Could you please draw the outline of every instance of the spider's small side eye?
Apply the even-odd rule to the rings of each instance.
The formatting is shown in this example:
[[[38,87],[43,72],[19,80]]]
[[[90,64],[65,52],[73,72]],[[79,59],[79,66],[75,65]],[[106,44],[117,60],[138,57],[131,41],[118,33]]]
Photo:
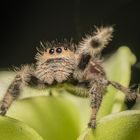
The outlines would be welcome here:
[[[61,53],[62,52],[62,48],[57,48],[56,51],[57,53]]]
[[[54,53],[54,49],[53,48],[49,50],[49,53],[52,54]]]
[[[64,50],[67,50],[67,47],[64,47]]]

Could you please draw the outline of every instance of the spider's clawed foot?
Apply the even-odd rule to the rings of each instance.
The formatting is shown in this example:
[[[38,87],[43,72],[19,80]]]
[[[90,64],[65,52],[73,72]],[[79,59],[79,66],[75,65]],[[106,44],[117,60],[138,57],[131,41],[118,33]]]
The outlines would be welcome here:
[[[0,105],[0,115],[4,116],[5,115],[7,111],[7,107],[3,106],[5,105]]]
[[[131,86],[130,86],[129,90],[129,94],[126,95],[125,103],[126,103],[128,109],[132,109],[130,108],[133,107],[133,106],[136,102],[137,98],[140,98],[140,84],[135,84]]]
[[[96,120],[91,120],[88,124],[89,129],[90,128],[94,128],[95,130],[96,126]]]

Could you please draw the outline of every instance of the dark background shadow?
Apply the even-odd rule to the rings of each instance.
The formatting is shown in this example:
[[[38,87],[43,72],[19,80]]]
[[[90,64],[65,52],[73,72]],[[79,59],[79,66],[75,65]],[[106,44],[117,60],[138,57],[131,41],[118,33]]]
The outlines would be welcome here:
[[[34,56],[36,53],[36,46],[38,46],[40,40],[46,40],[50,41],[56,39],[60,40],[64,38],[73,38],[76,43],[81,39],[82,35],[91,31],[94,25],[100,26],[101,25],[115,25],[115,31],[113,40],[108,47],[103,52],[104,55],[116,51],[118,47],[122,45],[126,45],[130,47],[132,51],[136,54],[137,58],[137,64],[133,66],[132,71],[133,69],[132,78],[132,82],[136,82],[140,83],[140,69],[138,69],[140,60],[140,39],[139,35],[140,15],[140,8],[138,0],[119,0],[115,1],[111,0],[69,0],[61,1],[57,0],[43,1],[33,1],[14,1],[1,3],[1,26],[0,33],[1,31],[0,52],[0,69],[9,68],[14,65],[14,66],[18,66],[22,64],[34,62]]]

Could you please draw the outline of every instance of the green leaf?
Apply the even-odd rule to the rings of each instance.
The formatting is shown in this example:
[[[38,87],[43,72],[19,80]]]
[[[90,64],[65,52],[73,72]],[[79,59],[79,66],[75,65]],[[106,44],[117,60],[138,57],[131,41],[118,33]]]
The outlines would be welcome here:
[[[99,121],[96,129],[86,129],[78,139],[79,140],[140,140],[140,111],[124,111],[120,113],[114,113],[116,114],[109,115],[103,118]]]
[[[58,87],[54,88],[52,86],[52,90],[55,91],[58,96],[52,97],[36,97],[23,100],[14,103],[10,109],[8,115],[25,122],[37,131],[44,139],[51,140],[75,140],[81,130],[86,127],[90,116],[90,109],[89,104],[90,104],[88,99],[84,99],[77,97],[75,97],[65,93],[64,95],[60,94],[61,90],[60,91]],[[130,80],[131,70],[131,65],[135,63],[136,59],[130,50],[126,47],[120,47],[118,51],[111,56],[105,63],[104,67],[107,73],[107,77],[111,80],[117,81],[123,85],[128,86]],[[102,126],[102,121],[99,121],[101,118],[112,113],[119,112],[124,109],[124,95],[120,92],[111,87],[109,87],[106,95],[105,95],[99,111],[97,115],[97,118],[99,122],[99,126],[97,123],[97,127]],[[0,93],[4,94],[13,77],[16,74],[9,72],[1,72],[0,75],[1,79],[0,80]],[[22,92],[22,97],[31,97],[35,96],[46,95],[45,96],[49,94],[49,90],[38,90],[34,88],[24,88]],[[74,89],[75,86],[67,85],[66,89],[76,95],[75,91],[82,91],[78,88]],[[84,134],[92,134],[89,136],[96,138],[92,133],[85,132]],[[110,127],[108,131],[114,131],[114,127]],[[83,96],[87,95],[85,90],[84,92],[81,92]],[[114,140],[115,135],[112,134],[112,140]],[[92,131],[91,129],[87,129],[87,131]],[[0,94],[0,97],[2,97],[2,94]],[[105,126],[103,130],[106,130]],[[96,133],[96,135],[99,134],[101,133]],[[122,139],[117,139],[120,140]]]
[[[7,115],[13,118],[15,118],[24,122],[37,131],[44,139],[45,140],[74,140],[79,136],[80,132],[79,123],[80,125],[79,119],[80,117],[78,111],[72,103],[68,100],[60,96],[58,97],[47,97],[43,96],[41,97],[37,97],[29,98],[15,102],[8,111]]]
[[[43,140],[39,134],[37,134],[37,132],[30,127],[23,123],[14,119],[8,117],[4,117],[0,116],[0,140]]]

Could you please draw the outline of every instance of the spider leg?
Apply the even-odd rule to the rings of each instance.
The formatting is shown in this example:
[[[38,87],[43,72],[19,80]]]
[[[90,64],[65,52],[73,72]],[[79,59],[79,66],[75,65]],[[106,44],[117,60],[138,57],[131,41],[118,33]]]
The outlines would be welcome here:
[[[88,124],[88,127],[95,128],[96,126],[96,115],[99,109],[100,105],[102,101],[103,95],[106,89],[107,83],[108,85],[107,80],[98,78],[98,79],[91,82],[92,84],[90,85],[92,85],[89,91],[90,95],[90,105],[92,110],[90,120]]]
[[[129,109],[135,104],[136,100],[140,93],[140,85],[138,84],[133,85],[128,88],[123,86],[124,85],[122,85],[118,83],[113,81],[109,81],[109,85],[110,84],[115,88],[121,91],[125,94],[125,101],[127,105],[128,109]]]
[[[91,100],[90,104],[92,111],[91,110],[91,115],[90,120],[88,124],[88,127],[93,128],[97,127],[96,126],[96,115],[99,109],[102,99],[102,94],[101,93],[97,93],[96,91],[96,87],[94,90],[93,88],[90,94],[90,100]]]
[[[8,109],[14,100],[16,100],[20,94],[20,90],[22,89],[22,86],[26,84],[30,79],[30,77],[31,73],[30,68],[29,66],[24,66],[21,68],[22,69],[18,71],[13,81],[10,85],[5,94],[0,104],[0,115],[5,115]]]
[[[71,94],[75,96],[86,98],[89,97],[89,92],[88,94],[87,86],[89,86],[89,81],[85,81],[79,82],[75,81],[77,82],[73,81],[75,82],[72,81],[70,82],[65,84],[65,82],[63,85],[64,89]]]

